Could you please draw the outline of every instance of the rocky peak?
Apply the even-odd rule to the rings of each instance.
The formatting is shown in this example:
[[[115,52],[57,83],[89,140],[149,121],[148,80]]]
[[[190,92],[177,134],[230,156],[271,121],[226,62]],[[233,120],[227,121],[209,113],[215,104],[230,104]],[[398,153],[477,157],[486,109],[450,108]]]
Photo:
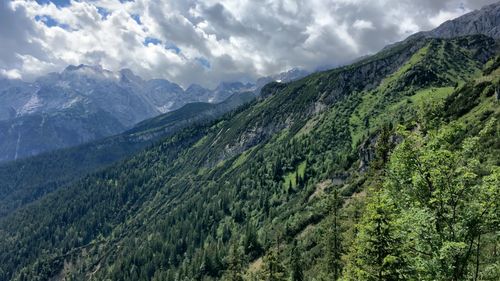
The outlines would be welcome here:
[[[496,39],[500,39],[500,2],[494,4],[488,5],[480,9],[464,15],[455,19],[446,21],[436,28],[429,31],[419,32],[408,37],[405,41],[423,37],[430,38],[449,38],[480,34],[488,36]],[[389,48],[394,45],[385,46],[385,49]]]
[[[185,91],[187,94],[195,96],[201,96],[209,94],[210,91],[207,89],[198,84],[191,84]]]
[[[432,31],[424,33],[427,37],[451,38],[453,37],[477,34],[482,34],[496,39],[500,39],[500,2],[483,7],[482,9],[471,12],[456,19],[447,21]]]
[[[120,82],[125,83],[135,83],[139,84],[143,82],[142,78],[136,75],[135,74],[131,69],[126,68],[119,71],[120,78]]]
[[[77,66],[74,65],[70,65],[63,70],[60,75],[63,79],[67,79],[69,80],[81,78],[102,79],[116,79],[116,74],[109,70],[105,69],[100,65],[91,65],[81,64]]]

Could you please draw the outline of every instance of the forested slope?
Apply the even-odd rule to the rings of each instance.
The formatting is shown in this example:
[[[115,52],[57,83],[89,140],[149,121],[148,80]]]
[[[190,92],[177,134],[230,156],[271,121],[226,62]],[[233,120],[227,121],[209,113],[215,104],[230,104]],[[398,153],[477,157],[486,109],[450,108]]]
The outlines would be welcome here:
[[[264,88],[262,99],[209,125],[188,128],[123,162],[82,179],[0,219],[0,276],[0,280],[162,280],[286,280],[431,280],[496,280],[499,276],[498,232],[499,166],[498,46],[492,38],[478,35],[451,39],[409,40],[352,65],[312,75],[289,84],[271,83]]]
[[[188,127],[209,123],[244,104],[248,103],[255,99],[255,94],[250,93],[238,93],[231,96],[226,100],[218,104],[202,103],[194,103],[188,104],[177,110],[141,122],[128,131],[121,134],[71,148],[59,150],[20,160],[0,165],[0,217],[4,216],[19,208],[37,199],[90,173],[95,172],[136,153],[156,143],[165,137],[170,136]]]

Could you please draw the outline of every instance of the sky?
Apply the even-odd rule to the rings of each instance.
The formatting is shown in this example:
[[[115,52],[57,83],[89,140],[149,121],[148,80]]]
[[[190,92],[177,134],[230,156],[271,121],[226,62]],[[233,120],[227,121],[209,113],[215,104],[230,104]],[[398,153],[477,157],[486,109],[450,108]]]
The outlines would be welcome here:
[[[399,41],[416,32],[431,29],[448,20],[496,1],[492,0],[252,0],[108,0],[83,1],[61,0],[0,0],[0,76],[30,81],[49,72],[62,71],[66,66],[83,64],[98,65],[113,71],[129,68],[145,79],[164,78],[186,87],[194,82],[211,88],[222,81],[251,81],[256,78],[281,72],[296,67],[313,70],[319,67],[345,64],[361,56],[376,52],[388,44]]]

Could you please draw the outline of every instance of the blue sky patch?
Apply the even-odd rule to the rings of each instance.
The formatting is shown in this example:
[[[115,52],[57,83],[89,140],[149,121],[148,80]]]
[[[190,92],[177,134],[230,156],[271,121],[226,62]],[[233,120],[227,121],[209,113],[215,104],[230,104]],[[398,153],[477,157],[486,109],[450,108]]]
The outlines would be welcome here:
[[[139,25],[143,24],[141,22],[140,16],[137,14],[131,14],[131,16]]]
[[[111,13],[106,9],[101,7],[97,7],[97,10],[100,15],[101,15],[101,19],[105,20]]]
[[[69,29],[69,26],[66,24],[62,24],[53,18],[47,15],[41,15],[43,16],[37,15],[35,17],[36,22],[37,21],[43,22],[47,27],[52,27],[56,26],[60,27],[64,29]]]
[[[165,49],[170,50],[176,53],[176,54],[180,54],[181,53],[181,49],[177,46],[175,44],[169,43],[165,45]]]
[[[54,3],[58,8],[65,7],[71,5],[71,0],[36,0],[37,3],[42,5],[45,4]]]
[[[199,58],[195,58],[196,61],[206,69],[210,69],[211,68],[211,64],[210,63],[206,58],[202,57],[197,57]]]
[[[151,43],[151,44],[155,45],[159,45],[163,42],[162,41],[156,38],[150,37],[146,37],[143,44],[146,46]]]

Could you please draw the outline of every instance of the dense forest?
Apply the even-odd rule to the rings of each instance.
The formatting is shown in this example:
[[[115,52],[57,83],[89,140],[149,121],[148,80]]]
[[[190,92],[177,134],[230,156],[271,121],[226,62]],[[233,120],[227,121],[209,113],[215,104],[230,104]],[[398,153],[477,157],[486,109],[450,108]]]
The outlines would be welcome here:
[[[212,122],[187,127],[129,158],[57,187],[55,191],[0,218],[0,280],[500,280],[500,223],[499,219],[500,185],[500,68],[499,45],[487,36],[475,35],[449,39],[416,38],[402,42],[351,65],[313,74],[300,80],[285,84],[275,82],[264,87],[259,99]]]

